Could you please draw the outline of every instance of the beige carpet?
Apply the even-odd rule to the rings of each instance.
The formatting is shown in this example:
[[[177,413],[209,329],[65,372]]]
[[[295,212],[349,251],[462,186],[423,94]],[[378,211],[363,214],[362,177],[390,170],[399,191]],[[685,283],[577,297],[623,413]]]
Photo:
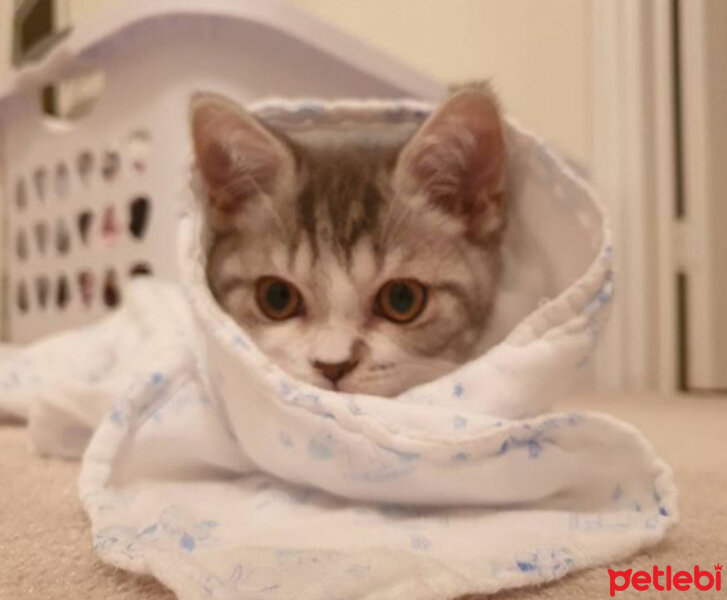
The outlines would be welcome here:
[[[171,600],[175,597],[152,579],[136,577],[103,565],[91,552],[89,527],[76,494],[77,463],[37,458],[28,450],[24,431],[20,426],[0,425],[0,600],[129,600],[134,599]],[[585,407],[603,410],[630,421],[643,429],[659,451],[674,466],[681,494],[681,522],[661,545],[643,554],[624,561],[615,568],[651,569],[652,565],[672,565],[674,569],[691,569],[695,563],[709,569],[716,562],[727,563],[727,398],[649,398],[585,398]],[[573,599],[608,598],[608,578],[605,566],[574,574],[558,582],[539,588],[530,588],[497,594],[496,600],[528,600],[532,598]],[[616,596],[626,598],[706,598],[727,596],[727,592],[644,592],[631,591]]]

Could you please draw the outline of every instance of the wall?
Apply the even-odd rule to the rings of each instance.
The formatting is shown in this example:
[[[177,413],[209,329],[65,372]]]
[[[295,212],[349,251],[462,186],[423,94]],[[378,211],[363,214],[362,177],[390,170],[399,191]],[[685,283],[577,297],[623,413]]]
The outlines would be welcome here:
[[[10,33],[11,23],[11,17],[13,10],[13,4],[8,0],[0,0],[0,82],[6,76],[11,59],[12,41]]]
[[[590,2],[578,0],[290,0],[296,5],[445,81],[452,82],[491,78],[507,109],[525,124],[554,142],[575,159],[587,166],[590,162],[590,126],[591,122],[588,72],[590,64]]]

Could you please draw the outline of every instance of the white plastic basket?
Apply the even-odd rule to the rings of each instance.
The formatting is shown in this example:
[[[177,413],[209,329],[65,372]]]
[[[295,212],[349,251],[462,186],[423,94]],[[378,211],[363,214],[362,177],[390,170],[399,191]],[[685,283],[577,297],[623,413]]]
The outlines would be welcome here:
[[[176,278],[175,241],[180,187],[187,185],[190,156],[186,116],[189,93],[199,89],[214,90],[246,103],[270,95],[301,97],[415,97],[432,100],[442,94],[441,85],[285,4],[270,0],[178,0],[129,3],[74,31],[43,60],[16,73],[0,94],[0,123],[3,184],[5,305],[4,339],[20,343],[100,317],[123,300],[123,284],[136,273],[150,271],[163,278]],[[90,114],[72,123],[50,119],[41,111],[39,97],[44,86],[92,69],[101,69],[106,83]]]

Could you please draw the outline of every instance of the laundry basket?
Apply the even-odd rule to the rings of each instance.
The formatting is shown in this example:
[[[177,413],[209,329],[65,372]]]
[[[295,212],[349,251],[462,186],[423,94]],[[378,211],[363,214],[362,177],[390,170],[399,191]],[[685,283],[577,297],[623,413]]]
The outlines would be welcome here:
[[[163,278],[176,278],[175,245],[179,190],[187,184],[191,155],[187,134],[186,112],[190,91],[201,89],[216,90],[244,103],[271,95],[302,97],[417,97],[431,100],[442,94],[441,86],[357,41],[283,3],[270,0],[176,0],[172,2],[129,2],[77,29],[40,62],[15,73],[0,94],[0,115],[4,275],[3,298],[4,312],[3,339],[22,343],[56,331],[88,322],[123,303],[124,285],[131,277],[152,273]],[[99,73],[104,82],[90,112],[76,121],[47,116],[40,107],[43,89],[89,73]]]

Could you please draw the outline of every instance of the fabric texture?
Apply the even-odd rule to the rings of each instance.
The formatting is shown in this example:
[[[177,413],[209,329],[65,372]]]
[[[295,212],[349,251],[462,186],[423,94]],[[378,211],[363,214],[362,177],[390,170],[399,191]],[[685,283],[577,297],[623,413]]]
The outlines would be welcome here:
[[[40,457],[29,448],[24,430],[16,425],[0,426],[0,481],[4,482],[0,497],[0,598],[23,600],[172,600],[174,594],[149,576],[136,576],[103,563],[92,551],[90,525],[77,494],[78,462]],[[668,397],[644,395],[610,395],[580,396],[569,399],[566,411],[574,408],[605,411],[638,426],[673,467],[680,491],[680,522],[664,541],[638,554],[609,564],[572,573],[566,577],[548,584],[501,592],[488,598],[495,600],[601,600],[608,597],[609,586],[607,568],[651,571],[653,565],[689,570],[698,563],[703,569],[724,561],[727,551],[727,513],[724,509],[724,491],[727,487],[726,443],[723,431],[727,415],[727,403],[724,397]],[[643,600],[664,599],[664,593],[653,588],[637,594]],[[475,595],[466,600],[485,600],[485,595]],[[711,598],[710,592],[700,592],[698,598]],[[616,596],[631,597],[634,593],[625,592]],[[687,592],[674,595],[688,597]],[[329,593],[334,598],[335,587]]]
[[[206,230],[193,198],[180,227],[180,265],[183,287],[151,281],[131,286],[123,309],[101,324],[51,338],[0,363],[0,407],[27,418],[33,443],[43,453],[77,457],[94,436],[84,455],[79,491],[93,526],[95,551],[107,562],[130,571],[153,574],[183,599],[217,598],[388,599],[432,600],[549,581],[577,569],[621,558],[659,540],[677,517],[676,492],[670,470],[636,429],[607,415],[591,412],[550,412],[552,403],[572,389],[587,368],[610,303],[612,287],[610,238],[601,210],[587,187],[537,140],[511,123],[508,128],[510,226],[505,244],[506,277],[495,305],[491,350],[451,374],[390,399],[326,391],[294,380],[269,361],[212,298],[205,281]],[[331,104],[275,102],[264,107],[305,123],[312,111],[334,112]],[[359,115],[388,120],[420,107],[366,103],[355,106]]]

